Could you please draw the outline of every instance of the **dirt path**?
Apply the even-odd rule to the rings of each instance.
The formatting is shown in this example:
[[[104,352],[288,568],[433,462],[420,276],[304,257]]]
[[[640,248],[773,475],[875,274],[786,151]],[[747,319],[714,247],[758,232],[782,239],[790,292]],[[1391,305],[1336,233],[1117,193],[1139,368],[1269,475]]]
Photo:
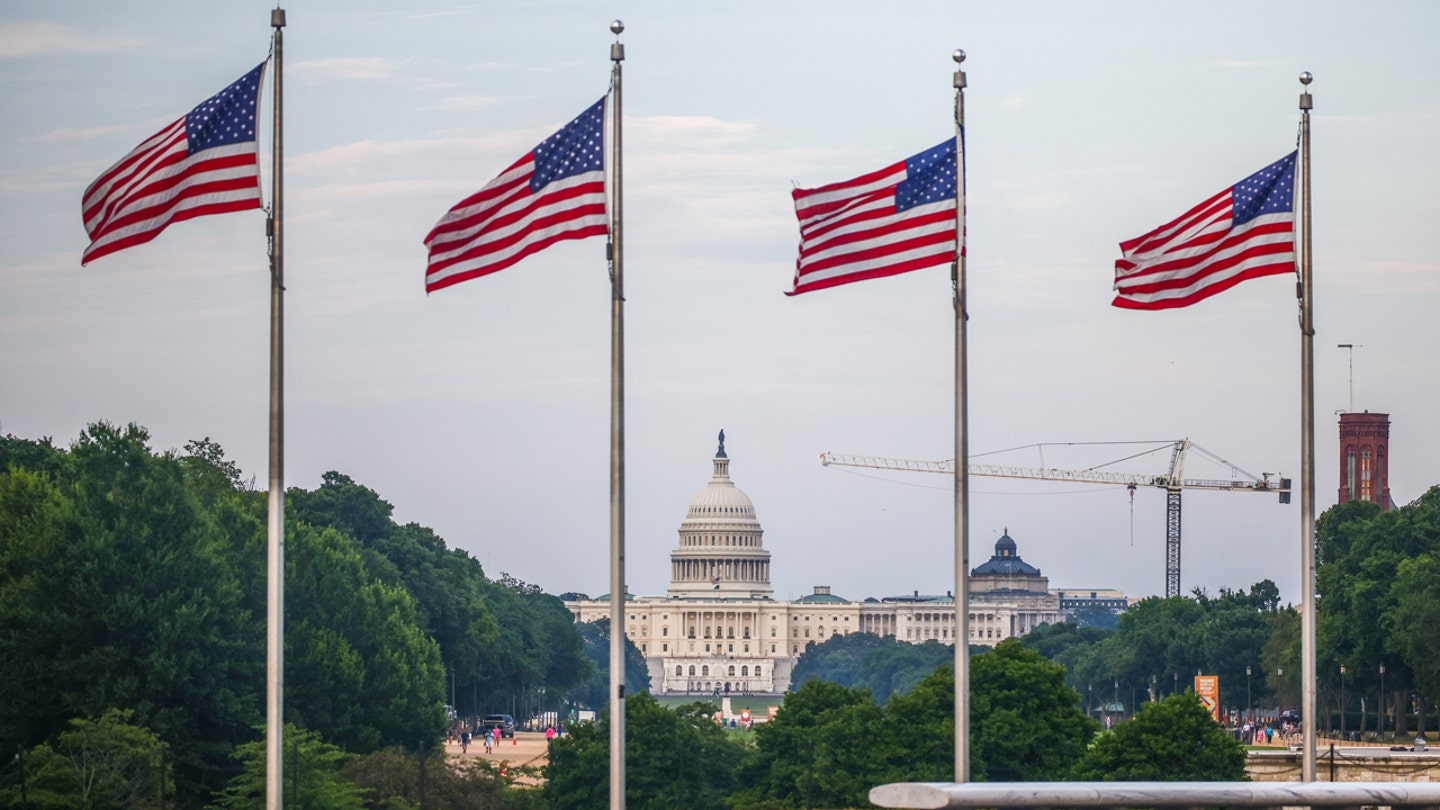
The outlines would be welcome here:
[[[538,768],[543,767],[547,762],[548,743],[543,732],[531,732],[517,731],[514,738],[501,738],[499,745],[495,747],[492,753],[486,755],[483,743],[478,738],[469,745],[467,752],[462,753],[460,744],[456,742],[446,744],[446,755],[457,761],[472,759],[484,759],[503,766],[528,766]],[[531,780],[520,780],[526,782]]]

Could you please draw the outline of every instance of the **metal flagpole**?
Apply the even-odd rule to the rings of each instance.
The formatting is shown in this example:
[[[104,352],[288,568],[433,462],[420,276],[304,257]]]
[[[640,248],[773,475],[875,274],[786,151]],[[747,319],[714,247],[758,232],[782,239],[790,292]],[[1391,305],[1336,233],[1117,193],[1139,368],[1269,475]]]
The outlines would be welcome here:
[[[271,11],[271,24],[274,29],[273,156],[272,172],[273,194],[271,215],[267,222],[270,241],[271,279],[270,400],[269,441],[269,489],[267,519],[267,621],[266,810],[278,810],[282,807],[283,709],[284,533],[283,444],[283,286],[282,55],[282,30],[286,23],[285,10],[277,8]]]
[[[622,190],[621,63],[624,58],[624,46],[617,39],[625,27],[619,19],[609,25],[617,40],[611,47],[612,73],[612,154],[613,176],[609,252],[612,296],[611,470],[610,481],[611,504],[610,653],[610,806],[613,810],[623,810],[625,803],[625,657],[624,510],[624,394]]]
[[[968,474],[966,323],[968,318],[965,293],[965,166],[963,141],[965,72],[957,68],[954,74],[956,139],[956,241],[953,283],[953,304],[955,312],[955,412],[954,515],[954,602],[956,614],[954,640],[954,671],[955,737],[954,782],[968,783],[969,768],[968,575]],[[964,51],[956,49],[951,56],[959,67],[966,58]]]
[[[1301,472],[1302,532],[1301,564],[1302,568],[1301,646],[1302,720],[1304,726],[1302,764],[1302,782],[1316,781],[1316,731],[1319,727],[1316,712],[1317,667],[1315,582],[1316,568],[1315,553],[1314,342],[1312,266],[1311,252],[1310,119],[1312,99],[1307,90],[1313,76],[1308,71],[1299,74],[1303,89],[1299,101],[1301,115],[1299,183],[1300,224],[1299,255],[1299,295],[1302,361],[1301,380],[1301,406],[1302,468]]]

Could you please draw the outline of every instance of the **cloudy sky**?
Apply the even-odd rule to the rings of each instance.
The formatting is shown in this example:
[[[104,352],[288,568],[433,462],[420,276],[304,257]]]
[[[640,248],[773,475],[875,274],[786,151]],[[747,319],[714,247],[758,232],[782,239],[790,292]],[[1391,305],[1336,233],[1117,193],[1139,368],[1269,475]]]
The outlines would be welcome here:
[[[1003,3],[717,2],[291,2],[285,29],[287,484],[314,488],[329,469],[347,473],[485,564],[553,591],[608,591],[609,291],[601,239],[564,243],[499,274],[425,296],[423,236],[443,213],[607,91],[611,17],[624,19],[629,581],[632,592],[663,593],[685,505],[709,480],[717,430],[725,428],[734,481],[756,502],[778,597],[799,596],[822,584],[849,598],[951,588],[951,498],[943,476],[823,469],[822,451],[937,460],[952,455],[953,331],[948,274],[943,268],[788,298],[797,238],[789,189],[842,180],[921,151],[952,134],[951,50],[968,51],[970,446],[974,455],[1040,443],[1151,441],[1151,445],[1046,447],[1044,465],[1090,467],[1184,436],[1244,470],[1299,476],[1299,338],[1292,280],[1261,278],[1187,310],[1143,314],[1109,306],[1116,243],[1148,230],[1295,148],[1300,70],[1313,71],[1318,506],[1334,504],[1338,485],[1337,411],[1350,408],[1348,343],[1354,344],[1354,408],[1391,414],[1393,495],[1405,503],[1440,481],[1439,333],[1440,107],[1432,84],[1440,6],[1425,2]],[[10,1],[0,11],[0,431],[67,443],[94,420],[145,425],[159,450],[209,435],[265,488],[269,314],[263,216],[258,210],[179,223],[150,243],[80,266],[82,189],[129,149],[260,62],[269,51],[269,3]],[[978,565],[1005,529],[1055,586],[1164,593],[1164,492],[1121,488],[973,478],[970,559]],[[1182,588],[1244,587],[1267,577],[1298,598],[1300,511],[1264,494],[1195,492],[1185,494]],[[1170,459],[1161,451],[1113,469],[1163,473]],[[1034,449],[985,456],[994,463],[1042,464]],[[1228,469],[1193,459],[1190,477],[1228,477]]]

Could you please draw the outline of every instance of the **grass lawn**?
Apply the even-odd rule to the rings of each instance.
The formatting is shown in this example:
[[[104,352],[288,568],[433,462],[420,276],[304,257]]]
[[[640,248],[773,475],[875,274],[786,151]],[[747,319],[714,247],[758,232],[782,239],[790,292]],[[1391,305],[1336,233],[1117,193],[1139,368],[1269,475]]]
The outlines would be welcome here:
[[[737,714],[743,709],[749,709],[753,717],[765,717],[769,706],[778,706],[782,704],[783,698],[776,696],[742,695],[731,695],[730,702],[732,711]],[[672,708],[697,702],[711,703],[718,712],[724,699],[711,696],[685,695],[654,696],[659,704],[668,708]]]

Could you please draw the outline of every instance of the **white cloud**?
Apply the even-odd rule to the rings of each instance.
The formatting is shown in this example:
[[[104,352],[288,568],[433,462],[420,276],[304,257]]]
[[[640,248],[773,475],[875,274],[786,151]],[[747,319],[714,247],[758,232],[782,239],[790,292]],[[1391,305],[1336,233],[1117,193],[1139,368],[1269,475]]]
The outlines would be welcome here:
[[[94,53],[120,51],[135,47],[142,43],[134,38],[101,36],[83,33],[72,28],[55,23],[41,21],[0,24],[0,58],[17,58],[66,53]]]
[[[391,77],[404,61],[379,57],[347,57],[340,58],[299,61],[288,67],[292,70],[315,73],[326,76],[345,79],[378,79]]]
[[[463,110],[489,107],[505,101],[506,97],[494,96],[468,95],[458,95],[443,98],[433,104],[427,106],[426,109],[445,110]]]
[[[756,131],[755,123],[725,121],[709,116],[649,116],[651,117],[626,118],[627,135],[663,141],[680,138],[687,139],[693,144],[699,139],[708,145],[739,142],[752,137]]]
[[[1226,68],[1260,68],[1281,66],[1285,63],[1280,60],[1251,60],[1222,59],[1212,62],[1212,66]]]
[[[48,143],[71,143],[84,142],[126,133],[134,129],[132,124],[116,124],[82,128],[60,128],[43,133],[30,140]]]

